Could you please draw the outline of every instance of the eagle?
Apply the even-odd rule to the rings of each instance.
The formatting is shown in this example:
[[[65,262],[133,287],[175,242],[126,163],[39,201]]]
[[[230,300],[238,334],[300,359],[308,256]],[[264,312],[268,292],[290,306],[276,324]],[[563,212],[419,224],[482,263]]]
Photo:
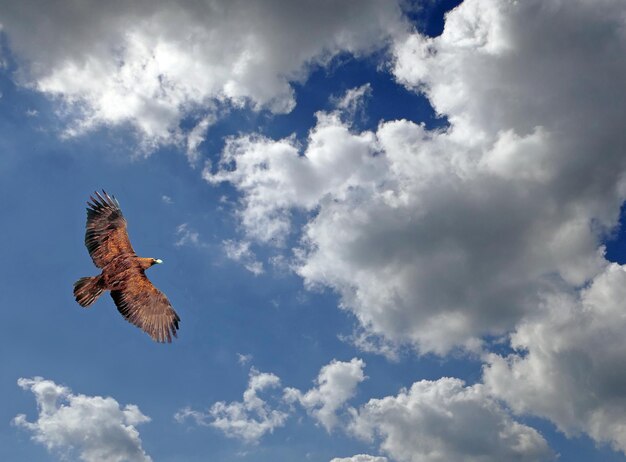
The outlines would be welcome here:
[[[155,287],[145,275],[145,271],[153,265],[163,263],[160,259],[138,257],[132,247],[127,232],[127,223],[123,215],[118,201],[103,190],[102,194],[95,192],[88,203],[85,244],[96,267],[102,269],[101,275],[81,278],[75,282],[73,291],[76,301],[83,307],[90,307],[105,289],[109,291],[118,310],[125,319],[144,331],[158,343],[171,342],[172,336],[176,337],[180,319],[165,295]]]

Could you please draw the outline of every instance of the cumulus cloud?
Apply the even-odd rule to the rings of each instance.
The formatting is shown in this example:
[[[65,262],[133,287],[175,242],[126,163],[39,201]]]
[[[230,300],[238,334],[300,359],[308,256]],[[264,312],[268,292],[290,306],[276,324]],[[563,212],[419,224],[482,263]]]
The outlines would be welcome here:
[[[388,459],[385,457],[381,457],[361,454],[350,457],[342,458],[334,458],[329,462],[388,462]]]
[[[310,135],[309,146],[305,157],[299,156],[297,141],[292,137],[277,141],[260,136],[246,136],[229,139],[222,154],[220,169],[215,172],[205,169],[204,176],[206,180],[213,183],[228,181],[236,185],[244,195],[242,199],[243,205],[240,215],[245,230],[249,236],[262,242],[273,242],[282,243],[290,231],[290,209],[296,207],[312,209],[318,206],[323,196],[348,195],[351,188],[378,177],[382,162],[373,156],[375,139],[372,133],[354,135],[341,122],[337,114],[317,113],[318,125]]]
[[[463,381],[451,378],[416,382],[409,390],[403,389],[397,395],[371,400],[357,408],[345,406],[355,396],[357,385],[367,379],[363,371],[365,364],[360,358],[345,362],[334,360],[321,368],[313,388],[305,392],[289,387],[282,389],[282,400],[279,396],[280,379],[274,374],[260,372],[252,367],[248,387],[241,402],[217,402],[206,412],[185,408],[176,413],[175,418],[178,422],[193,421],[198,425],[216,427],[227,436],[238,438],[247,443],[257,443],[265,434],[285,425],[290,413],[296,412],[295,404],[302,406],[309,415],[329,431],[340,426],[348,435],[379,445],[381,450],[396,462],[442,462],[452,460],[466,460],[470,462],[486,462],[508,460],[536,462],[553,460],[554,456],[543,437],[535,430],[514,420],[503,406],[491,396],[487,388],[480,384],[466,387]],[[344,458],[335,458],[330,462],[387,462],[387,457],[361,454]],[[266,401],[258,396],[262,390],[269,396]],[[280,410],[281,401],[286,410]],[[274,396],[268,394],[275,389]]]
[[[586,433],[599,443],[610,443],[614,449],[626,453],[626,349],[624,305],[626,298],[626,267],[612,264],[579,294],[573,293],[551,294],[545,301],[540,314],[523,322],[511,336],[511,346],[517,351],[509,356],[489,355],[484,372],[484,381],[494,395],[504,400],[518,413],[528,413],[546,418],[555,423],[559,429],[569,436]]]
[[[174,417],[180,424],[187,419],[191,419],[198,425],[209,425],[223,432],[227,437],[236,438],[250,444],[256,444],[267,433],[272,433],[274,429],[284,426],[288,417],[287,413],[276,409],[272,409],[269,403],[258,396],[260,392],[280,387],[280,379],[274,374],[260,372],[254,368],[250,369],[248,386],[243,395],[243,400],[228,403],[221,401],[214,403],[208,412],[195,411],[189,408],[185,408],[177,412]]]
[[[297,389],[289,387],[282,389],[279,377],[271,373],[262,373],[252,366],[250,370],[248,387],[243,395],[243,400],[229,403],[222,401],[214,403],[207,412],[194,410],[188,407],[180,410],[174,416],[175,420],[180,423],[189,420],[200,426],[211,426],[220,430],[227,436],[241,439],[247,443],[256,443],[267,433],[272,433],[275,429],[285,425],[290,413],[295,411],[294,404],[299,403],[306,411],[329,431],[338,423],[338,411],[342,409],[347,401],[354,396],[357,385],[366,378],[363,373],[365,363],[360,359],[354,358],[348,362],[334,360],[322,367],[316,380],[316,386],[305,393]],[[252,359],[251,355],[238,354],[239,364],[246,364]],[[265,400],[259,396],[262,391],[266,395]]]
[[[274,140],[255,135],[233,138],[226,144],[218,170],[204,172],[208,182],[230,181],[241,194],[239,217],[249,239],[281,245],[294,229],[290,218],[295,211],[306,211],[309,218],[300,230],[301,244],[295,249],[296,269],[308,286],[330,287],[341,295],[341,306],[355,314],[366,337],[382,336],[387,352],[404,343],[422,352],[446,353],[456,346],[480,351],[484,335],[501,335],[537,309],[544,292],[579,287],[603,270],[606,264],[600,242],[616,223],[626,192],[626,133],[621,125],[626,115],[626,90],[615,83],[626,80],[626,61],[614,59],[626,53],[625,5],[620,0],[605,0],[600,9],[589,2],[467,0],[447,15],[443,35],[431,39],[416,33],[397,38],[393,46],[393,73],[401,84],[428,97],[437,113],[447,116],[450,126],[435,131],[408,120],[385,121],[374,131],[356,131],[340,110],[317,114],[318,119],[303,147],[293,138]]]
[[[353,419],[350,429],[355,435],[368,441],[381,440],[380,448],[394,460],[400,462],[441,462],[453,460],[461,460],[471,462],[497,462],[510,460],[535,462],[553,460],[554,455],[541,435],[534,429],[513,420],[499,404],[489,396],[482,385],[467,386],[459,379],[443,378],[436,381],[422,381],[414,383],[409,390],[401,390],[397,396],[390,396],[380,399],[372,399],[357,410],[352,409]]]
[[[329,431],[338,424],[339,420],[337,413],[355,393],[357,385],[366,378],[363,372],[365,364],[361,359],[353,358],[350,362],[343,362],[335,360],[321,368],[316,381],[316,386],[305,393],[293,388],[287,388],[284,393],[286,401],[291,403],[299,402],[307,411],[311,415]]]
[[[231,139],[224,150],[222,166],[204,174],[209,182],[229,181],[241,192],[239,217],[249,239],[281,245],[294,232],[301,236],[292,265],[308,286],[330,287],[341,295],[341,306],[354,314],[360,324],[350,340],[368,351],[376,350],[393,358],[402,344],[413,345],[418,351],[445,354],[457,346],[476,351],[484,350],[483,336],[510,333],[514,355],[485,354],[484,384],[468,387],[453,379],[419,383],[395,397],[373,400],[354,413],[353,432],[363,438],[382,441],[381,448],[396,460],[545,460],[552,456],[540,434],[513,420],[494,399],[502,399],[516,412],[542,416],[568,435],[583,433],[626,453],[623,362],[626,353],[620,304],[624,297],[624,268],[606,262],[602,241],[615,228],[626,193],[626,134],[622,126],[626,116],[626,76],[626,61],[615,58],[626,54],[626,4],[617,0],[603,0],[601,7],[591,2],[466,0],[447,16],[443,35],[431,39],[415,33],[398,39],[393,46],[393,73],[401,84],[428,97],[436,112],[447,117],[450,126],[435,131],[408,120],[384,121],[373,131],[356,131],[345,114],[349,105],[319,115],[303,146],[293,138],[275,140],[253,135]],[[306,225],[294,230],[291,218],[295,211],[305,211]],[[450,415],[456,416],[454,424],[436,425]],[[404,432],[421,436],[415,443]],[[343,101],[359,92],[353,89]]]
[[[67,104],[73,123],[67,133],[80,133],[97,126],[129,123],[134,126],[148,149],[162,143],[178,143],[185,146],[192,161],[197,157],[197,148],[212,120],[230,107],[248,106],[256,110],[264,108],[276,113],[289,112],[295,104],[291,82],[304,79],[312,65],[328,63],[338,53],[364,54],[384,46],[391,36],[406,30],[407,25],[397,4],[382,0],[350,1],[302,1],[287,4],[270,0],[256,1],[171,2],[140,0],[132,2],[104,2],[90,1],[78,7],[73,3],[36,1],[20,6],[4,1],[0,8],[4,33],[8,36],[10,46],[21,64],[19,81]],[[183,117],[196,118],[196,127],[186,134],[179,126]]]
[[[80,459],[86,462],[147,462],[152,460],[143,450],[140,438],[135,426],[150,421],[150,417],[144,416],[136,405],[127,405],[122,408],[116,400],[110,397],[88,396],[72,393],[70,389],[40,377],[30,379],[20,378],[17,383],[20,387],[34,393],[38,409],[38,418],[34,422],[28,421],[26,415],[20,414],[13,419],[13,424],[32,432],[34,440],[46,446],[49,451],[59,452],[64,455],[68,455],[76,451]]]

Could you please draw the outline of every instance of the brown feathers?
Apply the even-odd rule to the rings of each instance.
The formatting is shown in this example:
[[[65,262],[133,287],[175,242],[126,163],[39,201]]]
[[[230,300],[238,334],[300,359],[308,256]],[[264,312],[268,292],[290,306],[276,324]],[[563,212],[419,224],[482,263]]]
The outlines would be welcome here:
[[[98,268],[103,268],[117,257],[129,255],[136,256],[130,242],[126,228],[126,221],[123,216],[118,202],[103,191],[104,197],[97,192],[90,198],[92,203],[88,202],[85,244],[91,257]]]
[[[139,272],[134,272],[128,276],[126,287],[122,290],[112,290],[111,295],[119,311],[126,319],[146,332],[155,340],[161,342],[171,342],[172,335],[176,337],[176,332],[180,318],[172,308],[168,300],[164,294],[154,287],[144,274]]]
[[[74,294],[77,301],[81,306],[89,306],[96,300],[103,290],[109,290],[118,309],[125,319],[143,330],[157,342],[171,342],[172,336],[176,337],[180,318],[173,309],[167,297],[154,286],[145,275],[145,270],[161,260],[137,257],[130,243],[126,228],[126,223],[117,200],[103,191],[102,196],[98,191],[88,204],[85,244],[96,266],[102,269],[101,275],[90,278],[81,278],[74,285]]]

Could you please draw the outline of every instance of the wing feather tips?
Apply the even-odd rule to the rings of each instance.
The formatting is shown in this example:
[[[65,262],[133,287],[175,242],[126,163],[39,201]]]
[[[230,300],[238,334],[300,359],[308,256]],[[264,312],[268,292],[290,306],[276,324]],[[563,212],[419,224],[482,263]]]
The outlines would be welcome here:
[[[93,195],[90,196],[90,202],[85,203],[88,205],[87,212],[96,213],[96,214],[100,213],[104,210],[109,210],[114,211],[121,212],[120,205],[118,201],[115,197],[110,195],[103,190],[103,195],[96,191]]]
[[[119,209],[119,204],[117,200],[116,200],[114,196],[110,195],[103,190],[107,204],[113,209]]]
[[[150,305],[150,301],[134,302],[126,299],[123,291],[113,289],[110,293],[118,310],[127,321],[144,331],[157,343],[171,343],[173,338],[177,338],[177,331],[179,328],[180,317],[167,301],[166,313],[149,313],[145,311]]]
[[[178,338],[177,331],[179,327],[178,323],[180,319],[174,311],[174,317],[168,322],[161,322],[157,327],[156,325],[152,335],[151,336],[154,340],[160,343],[171,343],[174,338]]]
[[[85,244],[94,263],[97,267],[102,268],[121,254],[135,255],[127,233],[125,220],[122,212],[114,198],[103,191],[103,195],[97,192],[90,196],[90,202],[87,202],[87,218],[85,238]]]

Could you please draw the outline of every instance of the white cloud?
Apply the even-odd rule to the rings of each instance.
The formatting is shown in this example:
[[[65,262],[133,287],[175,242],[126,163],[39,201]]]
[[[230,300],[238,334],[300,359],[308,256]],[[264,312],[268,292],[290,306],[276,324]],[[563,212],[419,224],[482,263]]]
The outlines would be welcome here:
[[[348,362],[333,361],[322,367],[316,380],[316,387],[304,393],[297,389],[288,387],[281,391],[281,396],[277,393],[272,396],[268,394],[272,390],[280,389],[280,378],[271,373],[262,373],[252,367],[250,371],[248,387],[244,393],[242,401],[227,403],[223,401],[215,402],[207,412],[194,410],[188,407],[179,410],[174,416],[175,420],[180,423],[190,419],[197,425],[214,427],[222,431],[226,436],[240,439],[247,443],[255,444],[267,433],[272,433],[274,429],[284,426],[289,416],[288,412],[278,409],[281,405],[294,411],[293,404],[300,403],[307,411],[311,415],[329,431],[338,423],[337,412],[342,409],[347,401],[354,396],[357,385],[366,378],[363,373],[364,361],[354,358]],[[251,360],[252,356],[238,354],[240,364],[246,364]],[[259,392],[266,392],[269,396],[267,400],[260,397]],[[277,402],[271,405],[270,400]]]
[[[360,116],[365,117],[366,100],[372,95],[372,89],[371,84],[367,83],[362,86],[347,90],[344,95],[339,98],[334,98],[335,106],[337,110],[343,113],[348,120],[352,120]]]
[[[174,414],[174,418],[177,422],[181,424],[188,420],[193,420],[196,425],[207,426],[209,425],[209,417],[206,413],[199,411],[194,410],[188,406],[183,408],[182,408]]]
[[[357,436],[368,441],[381,440],[380,448],[396,462],[440,462],[458,460],[471,462],[530,461],[534,462],[552,460],[554,455],[541,435],[532,428],[514,421],[498,403],[489,396],[482,385],[467,386],[459,379],[443,378],[437,381],[422,381],[414,383],[409,390],[401,390],[397,396],[390,396],[380,399],[372,399],[357,410],[352,410],[353,420],[350,430]]]
[[[245,354],[237,353],[238,360],[239,364],[244,365],[245,365],[251,362],[253,358],[254,357],[250,354]]]
[[[258,396],[259,392],[280,387],[280,380],[276,375],[269,373],[262,373],[251,367],[248,386],[243,395],[243,401],[227,403],[222,401],[214,403],[207,413],[185,408],[176,413],[174,417],[180,423],[189,418],[193,419],[197,425],[209,425],[222,431],[227,437],[238,438],[249,444],[255,444],[267,433],[272,433],[275,429],[285,425],[288,414],[277,409],[272,409],[268,403]]]
[[[291,405],[298,403],[329,432],[340,425],[348,434],[380,446],[380,450],[396,462],[441,462],[451,460],[466,460],[470,462],[494,462],[504,460],[532,461],[536,462],[552,460],[554,455],[541,435],[535,430],[512,419],[508,412],[490,395],[487,388],[480,384],[466,387],[463,381],[450,378],[416,382],[409,390],[403,389],[397,395],[371,400],[358,408],[349,407],[342,417],[339,413],[355,395],[357,385],[366,378],[363,372],[365,365],[362,360],[355,358],[348,362],[333,361],[321,368],[313,388],[305,392],[289,387],[282,390],[283,402]],[[257,395],[262,391],[278,390],[281,381],[273,374],[261,373],[252,367],[248,387],[241,402],[216,402],[207,413],[188,408],[182,409],[174,416],[177,421],[193,420],[197,425],[218,427],[226,436],[238,438],[248,443],[256,443],[267,433],[286,424],[288,413],[279,410],[279,403],[273,406]],[[381,456],[357,455],[347,458],[335,458],[332,462],[385,462],[388,458]]]
[[[566,293],[547,297],[542,313],[523,322],[511,336],[511,345],[518,351],[506,357],[490,355],[484,371],[484,381],[494,395],[506,401],[516,412],[537,415],[548,419],[569,436],[586,433],[598,442],[611,444],[614,449],[626,453],[626,326],[623,306],[626,299],[626,267],[613,264],[594,280],[592,285],[580,294]]]
[[[304,147],[291,138],[274,140],[252,135],[231,140],[223,153],[224,167],[205,176],[210,181],[230,181],[242,195],[239,212],[247,235],[262,242],[281,242],[293,231],[289,215],[296,209],[312,212],[302,231],[297,270],[309,286],[330,286],[342,296],[342,306],[355,314],[365,335],[382,335],[388,345],[411,344],[422,352],[446,353],[455,346],[481,350],[483,335],[515,331],[510,340],[519,353],[505,358],[489,354],[483,385],[466,386],[454,379],[418,383],[396,396],[371,401],[354,414],[354,434],[382,441],[381,448],[396,460],[544,460],[552,456],[538,432],[513,420],[494,399],[503,398],[514,411],[546,417],[570,436],[583,432],[626,453],[625,379],[622,304],[626,279],[622,268],[607,263],[601,241],[616,224],[626,193],[626,133],[623,129],[626,106],[626,61],[615,57],[626,55],[626,3],[616,0],[593,2],[468,0],[448,15],[443,35],[430,39],[415,34],[397,41],[394,47],[394,72],[401,84],[426,94],[437,112],[448,117],[449,128],[432,131],[407,120],[383,122],[373,131],[356,132],[337,112],[321,114]]]
[[[178,247],[187,245],[198,246],[202,245],[199,237],[199,233],[191,228],[188,223],[182,223],[177,227],[176,232],[176,240],[174,245]]]
[[[200,120],[189,133],[186,140],[187,144],[186,154],[192,164],[196,162],[199,158],[198,148],[205,139],[205,134],[210,126],[216,122],[217,118],[215,115],[209,115]]]
[[[264,274],[264,267],[262,263],[256,259],[255,255],[250,248],[250,242],[246,241],[226,240],[222,242],[225,253],[228,258],[234,261],[242,263],[246,269],[256,275]]]
[[[361,454],[350,457],[342,458],[334,458],[329,462],[386,462],[389,460],[385,457],[381,457]]]
[[[368,131],[360,135],[350,133],[348,127],[342,124],[337,114],[317,113],[318,123],[315,130],[310,134],[309,145],[305,157],[299,156],[297,141],[292,137],[277,141],[259,136],[245,136],[228,140],[223,152],[219,170],[215,172],[205,170],[204,175],[206,180],[213,183],[226,181],[233,182],[244,195],[241,215],[242,223],[248,235],[260,241],[282,243],[290,231],[289,209],[295,207],[311,210],[317,207],[322,198],[327,196],[345,199],[356,188],[367,182],[373,182],[382,176],[379,172],[384,166],[383,161],[373,156],[376,148],[374,135]]]
[[[400,357],[400,350],[397,344],[379,336],[372,335],[368,332],[362,329],[356,329],[351,335],[344,335],[340,334],[338,338],[343,341],[352,344],[361,351],[368,353],[373,353],[383,355],[389,360],[395,362],[399,361]]]
[[[20,81],[68,104],[75,122],[68,133],[79,133],[97,126],[130,123],[135,127],[148,149],[163,142],[186,144],[191,160],[196,157],[196,149],[211,118],[220,112],[219,106],[249,106],[255,109],[266,108],[276,113],[289,112],[295,104],[290,81],[303,80],[312,66],[327,63],[338,53],[363,54],[383,47],[391,36],[407,29],[397,4],[382,0],[350,1],[302,1],[287,4],[270,0],[250,2],[244,0],[201,2],[159,2],[140,0],[131,3],[89,1],[80,8],[71,2],[49,3],[41,0],[18,6],[4,1],[0,7],[0,16],[12,50],[22,65],[19,75]],[[179,124],[184,116],[198,114],[203,113],[189,136],[180,129]]]
[[[150,417],[144,416],[136,405],[127,405],[122,408],[116,400],[110,397],[90,396],[73,394],[70,389],[36,376],[34,379],[20,378],[17,383],[23,389],[32,391],[35,396],[39,414],[36,421],[30,422],[23,413],[14,418],[13,424],[32,432],[34,440],[46,446],[49,451],[56,451],[68,455],[74,451],[78,452],[79,458],[86,462],[145,462],[153,460],[144,452],[136,425],[150,421]]]
[[[305,393],[293,388],[285,388],[285,400],[291,403],[299,402],[307,411],[311,415],[329,431],[339,423],[337,413],[347,401],[355,395],[356,386],[366,378],[363,372],[365,364],[361,359],[354,358],[349,362],[333,361],[321,369],[316,380],[316,386]]]
[[[239,216],[249,239],[281,245],[292,232],[291,214],[296,210],[309,212],[310,218],[300,230],[302,241],[297,251],[297,270],[308,286],[328,286],[340,294],[342,306],[354,313],[366,335],[385,337],[385,345],[410,344],[420,351],[444,354],[457,346],[480,351],[484,335],[502,335],[538,308],[543,292],[584,285],[607,265],[599,242],[616,223],[626,192],[626,135],[620,122],[626,118],[626,90],[616,82],[626,81],[626,61],[614,58],[626,54],[626,5],[620,0],[603,0],[601,8],[591,2],[467,0],[447,15],[444,33],[435,39],[415,34],[398,38],[393,47],[395,77],[408,88],[425,92],[437,112],[448,117],[450,128],[432,131],[405,119],[381,123],[375,131],[355,132],[338,112],[320,113],[304,147],[293,138],[273,140],[258,135],[233,138],[226,145],[219,170],[204,172],[208,182],[230,181],[241,193]]]

